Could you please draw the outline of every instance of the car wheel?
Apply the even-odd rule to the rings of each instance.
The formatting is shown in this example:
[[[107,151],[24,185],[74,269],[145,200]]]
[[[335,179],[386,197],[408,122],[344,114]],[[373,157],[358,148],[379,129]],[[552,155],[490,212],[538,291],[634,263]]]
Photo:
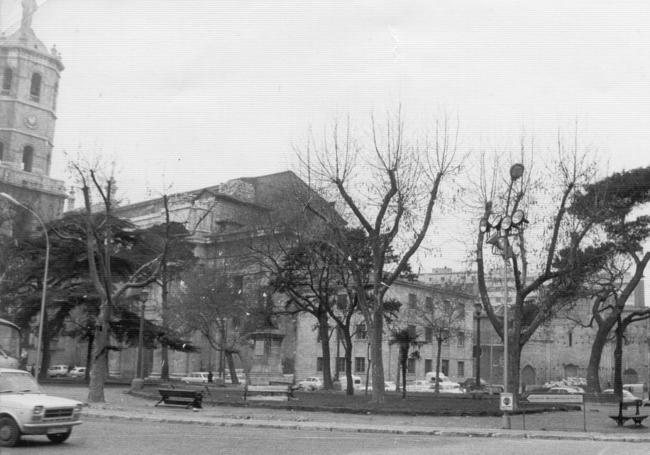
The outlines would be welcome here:
[[[48,434],[47,433],[47,437],[52,443],[56,444],[59,444],[64,442],[68,439],[71,434],[71,429],[64,433]]]
[[[10,417],[2,417],[0,420],[0,446],[9,447],[16,445],[20,438],[20,431],[17,425],[14,420]]]

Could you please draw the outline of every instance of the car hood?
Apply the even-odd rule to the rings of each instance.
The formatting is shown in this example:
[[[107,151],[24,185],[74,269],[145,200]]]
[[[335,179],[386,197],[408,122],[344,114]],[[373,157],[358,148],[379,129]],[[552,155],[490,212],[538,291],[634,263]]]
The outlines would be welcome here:
[[[14,403],[20,403],[21,407],[28,406],[62,407],[73,407],[82,403],[76,400],[49,395],[41,393],[4,393],[0,395],[0,400],[2,400],[2,404],[7,406]]]

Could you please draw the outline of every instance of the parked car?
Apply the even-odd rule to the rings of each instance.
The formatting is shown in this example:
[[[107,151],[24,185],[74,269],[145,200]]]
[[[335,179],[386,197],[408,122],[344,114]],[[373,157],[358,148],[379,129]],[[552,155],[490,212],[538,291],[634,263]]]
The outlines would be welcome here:
[[[189,375],[181,378],[181,382],[188,384],[208,384],[208,372],[191,372]]]
[[[414,381],[410,381],[406,383],[406,388],[407,392],[434,392],[434,387],[430,381],[424,380],[416,380]]]
[[[54,443],[62,443],[69,438],[73,426],[81,424],[80,416],[82,409],[82,403],[78,401],[44,394],[41,390],[31,374],[22,370],[0,368],[0,441],[0,446],[14,446],[20,439],[22,435],[44,435]]]
[[[393,381],[385,381],[385,391],[395,391],[396,389],[396,383]]]
[[[86,372],[86,367],[79,367],[77,366],[70,370],[68,374],[70,377],[74,377],[76,378],[80,377],[84,377]]]
[[[317,377],[309,377],[305,379],[300,381],[295,385],[301,390],[312,391],[321,389],[323,386],[322,380]]]
[[[460,388],[466,392],[478,392],[487,393],[487,384],[486,380],[480,379],[480,384],[478,388],[476,385],[476,378],[469,378],[464,381],[460,383]]]
[[[643,405],[643,400],[633,394],[627,390],[622,390],[622,397],[623,407],[625,408],[631,405],[634,406],[639,406]],[[614,389],[606,389],[601,392],[606,395],[614,395]]]
[[[353,387],[356,390],[365,390],[365,385],[362,380],[360,376],[354,375],[352,375]],[[341,389],[346,391],[347,387],[347,379],[346,375],[341,375],[339,379],[340,379]]]
[[[68,365],[53,365],[48,368],[47,373],[48,377],[65,377],[68,375],[69,369]]]

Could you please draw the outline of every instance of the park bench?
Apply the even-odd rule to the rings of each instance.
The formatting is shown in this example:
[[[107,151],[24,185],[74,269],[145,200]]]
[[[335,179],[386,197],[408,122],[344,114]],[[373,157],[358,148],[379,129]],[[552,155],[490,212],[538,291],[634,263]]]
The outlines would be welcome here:
[[[182,405],[188,408],[202,408],[203,391],[199,390],[180,389],[170,388],[168,389],[158,389],[159,394],[161,395],[161,399],[154,405],[157,406],[162,403],[170,405]]]
[[[288,399],[293,397],[293,387],[289,384],[277,384],[273,385],[245,385],[243,400],[278,400],[287,401]]]
[[[642,426],[643,422],[648,417],[647,413],[646,415],[640,414],[640,406],[641,404],[638,400],[635,404],[636,406],[636,410],[635,414],[623,414],[623,403],[619,403],[619,411],[618,415],[610,415],[609,417],[616,422],[619,427],[622,427],[628,420],[632,420],[635,426]]]

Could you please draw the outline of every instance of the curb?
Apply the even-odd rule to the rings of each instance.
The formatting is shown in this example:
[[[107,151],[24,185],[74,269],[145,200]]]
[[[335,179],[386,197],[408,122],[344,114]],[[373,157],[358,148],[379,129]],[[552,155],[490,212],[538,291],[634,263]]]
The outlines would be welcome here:
[[[95,412],[85,409],[83,415],[90,418],[110,420],[123,420],[145,422],[180,424],[187,424],[222,427],[241,427],[292,430],[333,431],[356,433],[374,433],[421,436],[464,437],[477,438],[567,440],[642,443],[650,443],[650,435],[634,437],[627,435],[618,436],[609,434],[597,433],[574,433],[513,430],[441,428],[394,428],[377,425],[351,425],[316,422],[264,421],[248,417],[239,419],[212,417],[206,419],[155,417],[143,415],[128,415],[113,413]]]

